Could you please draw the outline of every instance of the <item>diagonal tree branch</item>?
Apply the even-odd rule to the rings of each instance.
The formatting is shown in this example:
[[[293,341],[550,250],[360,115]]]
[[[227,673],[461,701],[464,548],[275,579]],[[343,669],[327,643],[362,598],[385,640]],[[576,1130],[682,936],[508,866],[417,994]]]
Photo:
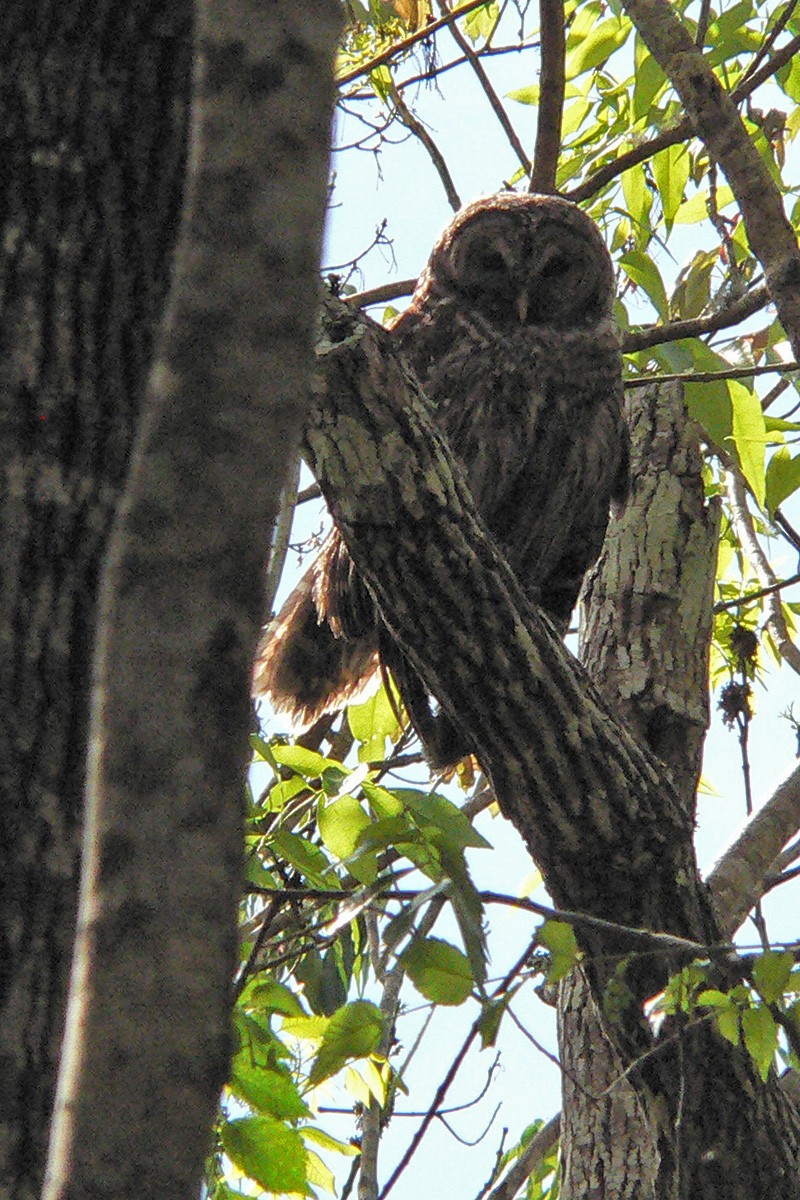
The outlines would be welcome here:
[[[475,515],[471,496],[410,377],[394,357],[393,341],[384,331],[331,300],[327,307],[314,406],[306,432],[306,451],[353,560],[379,606],[383,620],[445,712],[461,727],[490,777],[503,812],[514,823],[535,856],[557,906],[714,945],[720,939],[705,887],[699,882],[692,846],[693,819],[659,762],[617,720],[545,620],[529,602]],[[649,1055],[654,1039],[640,1012],[644,999],[655,994],[682,959],[628,955],[614,934],[584,927],[579,933],[593,995],[601,1009],[608,984],[615,988],[615,1017],[605,1026],[625,1066],[648,1055],[646,1076],[629,1075],[632,1087],[644,1088],[667,1190],[675,1183],[676,1121],[712,1121],[715,1132],[714,1160],[680,1158],[681,1180],[692,1194],[724,1195],[735,1179],[785,1200],[796,1197],[800,1120],[772,1080],[763,1083],[744,1050],[724,1042],[706,1021],[676,1039],[673,1053]],[[764,1114],[770,1133],[753,1138],[752,1104]]]
[[[480,60],[480,56],[461,32],[455,23],[451,23],[449,31],[471,66],[481,87],[517,158],[524,173],[528,175],[530,171],[530,160]],[[439,0],[440,11],[445,14],[449,11],[445,0]]]

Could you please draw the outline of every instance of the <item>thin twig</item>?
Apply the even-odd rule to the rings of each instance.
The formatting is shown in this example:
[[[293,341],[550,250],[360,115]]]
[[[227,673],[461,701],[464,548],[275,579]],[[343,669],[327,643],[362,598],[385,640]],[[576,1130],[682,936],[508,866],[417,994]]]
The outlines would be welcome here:
[[[540,0],[540,47],[541,61],[538,118],[533,167],[529,191],[552,194],[556,189],[556,177],[561,141],[561,132],[565,82],[565,21],[563,0]]]
[[[370,73],[377,68],[389,62],[397,56],[411,49],[415,44],[430,37],[438,31],[486,3],[486,0],[470,0],[458,8],[448,12],[446,17],[431,22],[400,41],[394,43],[388,48],[364,64],[338,76],[335,81],[340,87]]]
[[[481,1027],[483,1016],[482,1011],[472,1025],[444,1078],[439,1085],[429,1108],[402,1157],[380,1194],[377,1200],[385,1200],[397,1181],[405,1170],[434,1118],[470,1048]],[[535,936],[527,946],[524,952],[492,993],[490,999],[497,999],[505,993],[514,979],[522,969],[536,945]]]
[[[468,59],[479,82],[526,176],[530,173],[531,165],[530,160],[489,78],[480,61],[479,55],[454,23],[448,30],[464,55]],[[443,15],[449,12],[446,0],[439,0],[439,8]]]
[[[411,111],[405,101],[396,88],[392,88],[391,95],[392,102],[402,124],[412,132],[424,146],[439,176],[445,191],[448,201],[454,212],[461,208],[461,201],[444,157],[426,127]]]
[[[743,596],[733,600],[721,602],[714,605],[713,610],[714,614],[734,608],[740,607],[771,594],[778,592],[788,587],[800,582],[800,572],[785,580],[778,582],[773,585],[748,593]]]
[[[273,607],[289,548],[289,542],[297,497],[300,474],[300,456],[298,451],[289,477],[281,494],[279,514],[273,527],[273,533],[265,584],[265,604],[264,611],[268,614],[272,612]]]
[[[757,538],[752,517],[747,505],[746,487],[741,470],[732,462],[725,470],[725,483],[733,521],[738,538],[763,586],[772,589],[780,582],[775,575],[770,563]],[[790,638],[777,591],[773,589],[765,598],[765,608],[767,615],[765,625],[781,656],[793,670],[800,674],[800,651]]]
[[[648,386],[654,383],[685,382],[708,383],[724,380],[755,377],[766,374],[800,371],[800,363],[792,361],[788,363],[774,364],[746,367],[732,367],[725,370],[701,372],[655,373],[638,376],[624,381],[625,388],[636,388]]]
[[[777,39],[783,31],[791,18],[797,5],[798,0],[790,0],[773,28],[767,36],[751,62],[740,79],[740,85],[750,79],[755,73],[763,61],[768,55]]]
[[[534,1136],[510,1167],[507,1173],[488,1196],[486,1200],[513,1200],[535,1168],[553,1149],[558,1141],[560,1135],[561,1113],[550,1119]]]

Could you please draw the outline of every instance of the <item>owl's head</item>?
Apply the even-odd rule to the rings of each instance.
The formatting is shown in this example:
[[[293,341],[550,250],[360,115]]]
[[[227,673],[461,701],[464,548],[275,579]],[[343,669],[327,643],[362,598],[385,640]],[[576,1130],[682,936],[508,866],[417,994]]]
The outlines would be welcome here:
[[[614,294],[614,272],[609,254],[595,223],[572,202],[554,196],[503,193],[473,202],[458,213],[435,246],[425,274],[431,291],[461,303],[504,331],[528,325],[568,328],[591,326],[611,316]]]

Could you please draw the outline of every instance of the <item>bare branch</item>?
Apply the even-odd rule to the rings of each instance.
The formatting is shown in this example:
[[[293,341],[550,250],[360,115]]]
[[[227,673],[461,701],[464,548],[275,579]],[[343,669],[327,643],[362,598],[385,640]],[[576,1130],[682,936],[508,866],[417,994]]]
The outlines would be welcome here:
[[[745,829],[712,870],[707,880],[721,924],[727,936],[731,936],[763,894],[774,863],[782,848],[800,829],[800,766],[798,766],[750,821]]]
[[[744,606],[756,600],[786,588],[800,582],[800,572],[786,579],[775,584],[746,594],[736,599],[715,604],[713,611],[717,613]]]
[[[416,279],[408,279],[386,284],[342,298],[347,304],[357,308],[365,308],[373,304],[381,303],[413,294],[417,281]]]
[[[699,336],[733,326],[748,318],[770,303],[771,295],[766,285],[754,289],[746,296],[714,314],[660,326],[656,325],[638,330],[624,332],[622,336],[622,348],[625,353],[631,353],[657,345]]]
[[[624,380],[624,386],[629,390],[655,383],[687,382],[707,383],[730,379],[749,378],[769,374],[800,371],[800,363],[786,363],[744,367],[731,367],[725,370],[700,372],[690,371],[684,372],[647,374]]]
[[[282,492],[280,509],[273,527],[273,536],[268,563],[265,588],[264,613],[271,614],[287,555],[295,507],[299,500],[298,491],[301,461],[298,453],[290,476]]]
[[[461,202],[448,167],[444,158],[426,127],[411,111],[405,101],[395,87],[391,93],[392,101],[402,124],[412,132],[424,146],[439,176],[451,207],[456,212],[461,206]]]
[[[531,163],[494,88],[480,61],[479,55],[455,24],[451,24],[449,31],[464,55],[468,59],[493,111],[505,134],[525,174],[529,175]],[[444,14],[448,13],[446,0],[439,0],[440,11]]]
[[[556,176],[561,143],[561,131],[565,81],[565,21],[563,0],[540,0],[540,28],[541,62],[538,118],[533,167],[529,188],[530,192],[551,193],[555,191]]]

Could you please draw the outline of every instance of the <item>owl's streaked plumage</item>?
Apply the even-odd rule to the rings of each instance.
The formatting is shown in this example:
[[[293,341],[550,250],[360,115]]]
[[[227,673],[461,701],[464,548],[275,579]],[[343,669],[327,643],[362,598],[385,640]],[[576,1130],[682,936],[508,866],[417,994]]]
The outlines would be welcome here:
[[[481,516],[527,592],[564,631],[586,572],[600,554],[611,502],[623,500],[627,484],[627,435],[622,415],[622,370],[618,336],[613,322],[614,274],[608,251],[594,223],[572,203],[556,197],[505,193],[475,202],[456,215],[435,246],[409,306],[392,327],[398,345],[434,408],[435,417],[464,470]],[[256,665],[253,692],[268,695],[277,709],[305,725],[355,697],[381,657],[397,676],[410,715],[435,758],[453,758],[466,749],[438,733],[423,688],[386,631],[335,529],[265,636]]]

